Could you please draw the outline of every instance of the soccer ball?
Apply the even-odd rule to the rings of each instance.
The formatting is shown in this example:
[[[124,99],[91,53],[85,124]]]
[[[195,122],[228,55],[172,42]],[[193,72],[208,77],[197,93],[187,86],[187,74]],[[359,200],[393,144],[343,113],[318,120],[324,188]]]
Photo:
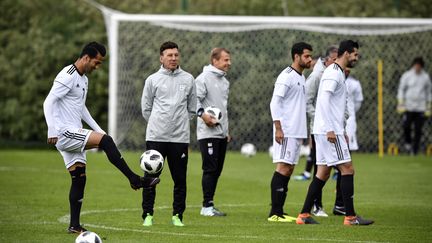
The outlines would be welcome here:
[[[245,143],[247,144],[243,144],[241,148],[241,154],[247,157],[251,157],[255,155],[257,151],[256,152],[256,148],[253,144],[249,143]]]
[[[86,231],[84,232],[83,232],[76,238],[75,243],[102,243],[102,241],[100,237],[95,233],[90,231]]]
[[[268,149],[269,156],[272,158],[273,158],[274,148],[272,144]]]
[[[301,145],[300,150],[300,156],[308,156],[310,153],[310,147],[306,145]]]
[[[216,123],[220,123],[219,122],[222,117],[222,113],[220,109],[216,107],[212,106],[210,106],[206,108],[205,107],[204,112],[210,115],[215,118]]]
[[[140,166],[142,170],[150,174],[154,174],[158,173],[162,170],[164,162],[164,158],[163,157],[158,151],[154,150],[147,150],[141,155],[140,160]]]

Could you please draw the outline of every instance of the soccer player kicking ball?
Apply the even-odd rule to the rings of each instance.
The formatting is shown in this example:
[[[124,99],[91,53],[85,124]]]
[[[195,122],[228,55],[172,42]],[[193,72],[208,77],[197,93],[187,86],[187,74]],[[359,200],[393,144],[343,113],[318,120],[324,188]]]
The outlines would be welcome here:
[[[48,129],[48,138],[47,142],[54,145],[61,154],[64,160],[65,165],[71,176],[72,182],[69,195],[70,211],[70,224],[68,230],[69,233],[80,233],[87,230],[80,225],[80,214],[86,180],[86,149],[99,148],[105,152],[110,162],[118,168],[128,179],[132,188],[136,190],[143,187],[151,187],[155,185],[160,181],[159,178],[143,178],[132,172],[121,155],[112,138],[105,133],[91,116],[85,104],[86,98],[88,91],[88,78],[85,76],[96,69],[102,64],[106,51],[104,46],[95,42],[91,42],[84,47],[78,60],[73,64],[66,66],[57,76],[49,93],[44,102],[44,113]],[[82,120],[88,124],[94,130],[83,129]]]
[[[311,54],[312,50],[312,46],[303,42],[292,45],[291,54],[293,61],[292,65],[283,70],[278,77],[275,84],[272,99],[270,105],[271,114],[273,121],[274,134],[273,145],[273,162],[277,165],[271,181],[271,209],[269,215],[268,221],[273,222],[293,222],[296,217],[291,217],[284,213],[283,208],[287,195],[289,181],[295,166],[298,162],[300,149],[303,139],[307,139],[306,105],[305,78],[302,73],[304,69],[310,68],[312,58]]]
[[[331,166],[336,166],[339,170],[341,174],[341,180],[340,185],[346,213],[344,221],[344,225],[369,225],[375,222],[356,215],[353,202],[354,190],[354,168],[351,159],[347,141],[347,137],[344,129],[347,92],[346,90],[344,68],[353,68],[359,57],[359,47],[358,43],[351,40],[345,40],[340,43],[338,51],[338,57],[334,64],[329,65],[325,70],[322,76],[318,92],[314,122],[313,131],[316,143],[316,155],[318,170],[309,187],[303,208],[296,221],[297,224],[317,224],[310,214],[314,201],[317,195],[322,189],[330,175]]]

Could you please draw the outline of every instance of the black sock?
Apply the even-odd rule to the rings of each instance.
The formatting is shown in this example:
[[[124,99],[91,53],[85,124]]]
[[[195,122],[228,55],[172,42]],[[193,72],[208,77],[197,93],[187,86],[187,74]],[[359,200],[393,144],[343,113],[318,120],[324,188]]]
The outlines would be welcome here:
[[[318,191],[318,192],[314,201],[314,205],[319,208],[323,208],[322,201],[322,190]]]
[[[353,200],[354,190],[354,176],[352,175],[342,175],[341,178],[341,185],[340,185],[344,204],[346,212],[346,216],[355,216],[356,214],[354,208]]]
[[[343,198],[340,185],[341,181],[341,176],[340,171],[337,176],[336,183],[336,191],[335,206],[342,207],[344,206],[343,202]]]
[[[306,161],[305,171],[309,172],[310,173],[312,172],[312,168],[314,164],[314,162],[311,154],[309,154]]]
[[[271,210],[269,216],[276,215],[282,216],[283,214],[283,207],[286,199],[288,188],[288,183],[290,179],[290,176],[285,176],[275,171],[272,178],[271,183]]]
[[[309,187],[305,201],[301,213],[310,213],[311,210],[313,206],[314,202],[317,197],[317,196],[324,186],[326,182],[327,181],[323,181],[316,177],[314,177]]]
[[[323,208],[322,201],[322,189],[318,191],[316,197],[314,201],[314,204],[316,207]],[[318,167],[315,162],[314,165],[314,172],[313,176],[315,177],[316,176],[318,169]]]
[[[139,176],[137,175],[133,172],[131,170],[121,155],[111,136],[105,135],[104,135],[101,140],[99,144],[99,148],[101,148],[106,154],[110,162],[120,170],[129,180],[129,181],[134,182],[139,179]]]
[[[75,226],[80,226],[80,213],[84,194],[84,190],[86,182],[86,180],[85,167],[76,167],[76,169],[72,171],[69,172],[71,176],[72,181],[69,195],[70,209],[70,226],[77,227]]]

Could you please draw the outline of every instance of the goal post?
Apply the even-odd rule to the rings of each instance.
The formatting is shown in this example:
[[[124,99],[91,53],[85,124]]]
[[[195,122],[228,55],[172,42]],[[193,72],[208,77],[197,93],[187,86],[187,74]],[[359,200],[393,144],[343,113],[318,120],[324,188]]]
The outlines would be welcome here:
[[[104,15],[108,35],[109,53],[109,119],[108,132],[123,149],[144,149],[145,139],[145,122],[141,115],[140,100],[145,79],[159,68],[158,49],[161,43],[168,40],[177,42],[180,48],[182,68],[196,76],[201,72],[203,66],[208,64],[210,50],[214,47],[221,46],[228,48],[232,53],[232,68],[228,74],[231,84],[229,105],[230,129],[235,139],[230,148],[239,149],[242,144],[248,142],[254,143],[259,150],[266,150],[271,145],[272,135],[271,120],[268,107],[274,82],[277,76],[291,61],[289,54],[291,45],[297,41],[304,41],[313,45],[314,55],[322,54],[328,46],[349,38],[359,41],[361,57],[357,67],[352,70],[353,75],[361,81],[365,98],[358,117],[358,138],[361,152],[376,152],[379,148],[378,139],[379,133],[377,112],[377,62],[380,58],[386,65],[383,71],[382,116],[384,139],[384,144],[401,142],[402,132],[400,118],[395,112],[397,87],[400,75],[409,68],[412,60],[415,56],[424,55],[426,59],[431,58],[432,48],[432,19],[374,18],[308,17],[221,16],[125,14],[100,5],[96,5]],[[196,149],[195,122],[192,122],[191,135],[191,146]],[[432,135],[431,126],[425,125],[425,133]],[[431,136],[424,136],[427,145],[431,143]]]

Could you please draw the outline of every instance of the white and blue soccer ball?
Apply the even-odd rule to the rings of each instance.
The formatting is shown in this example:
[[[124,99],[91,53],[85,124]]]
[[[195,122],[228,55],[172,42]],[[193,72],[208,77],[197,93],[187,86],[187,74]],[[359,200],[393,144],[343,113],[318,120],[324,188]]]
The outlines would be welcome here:
[[[102,241],[100,237],[95,233],[90,231],[86,231],[84,232],[83,232],[76,238],[75,243],[102,243]]]
[[[214,117],[216,123],[220,123],[219,122],[222,117],[222,113],[220,109],[214,106],[209,106],[204,109],[204,112],[208,114],[213,117]]]
[[[300,148],[300,156],[304,156],[307,157],[310,153],[310,147],[307,145],[301,145]]]
[[[272,144],[268,149],[269,156],[272,158],[273,158],[274,148]]]
[[[254,145],[250,143],[246,143],[242,145],[241,150],[242,151],[240,151],[242,155],[247,157],[251,157],[255,155],[256,155],[257,150],[256,149],[255,145]]]
[[[140,160],[140,166],[143,171],[148,173],[150,174],[154,174],[158,173],[162,170],[164,163],[164,159],[163,157],[158,151],[154,150],[147,150],[141,155]]]

